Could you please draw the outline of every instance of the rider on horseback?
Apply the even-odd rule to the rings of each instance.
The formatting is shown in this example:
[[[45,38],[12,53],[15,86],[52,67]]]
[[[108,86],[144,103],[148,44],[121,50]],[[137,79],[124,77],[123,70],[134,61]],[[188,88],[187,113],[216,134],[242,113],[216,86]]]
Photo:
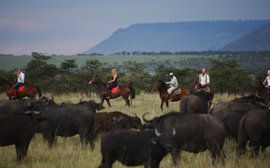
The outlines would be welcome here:
[[[20,70],[22,69],[18,68],[17,73],[17,82],[13,87],[16,91],[18,94],[18,89],[19,87],[24,85],[25,79],[25,74]]]
[[[265,79],[263,83],[263,85],[265,85],[267,89],[269,95],[270,93],[270,70],[268,70],[267,73],[268,75]]]
[[[171,97],[171,95],[172,91],[176,89],[178,87],[178,83],[177,79],[172,72],[170,72],[169,76],[170,74],[170,79],[172,79],[168,82],[165,83],[169,85],[169,87],[167,91]]]
[[[112,76],[111,81],[110,79],[107,83],[107,85],[106,89],[109,94],[110,94],[112,89],[117,86],[117,73],[116,69],[112,69],[111,74]]]
[[[202,68],[201,73],[199,76],[199,82],[202,87],[202,90],[203,88],[206,92],[210,92],[210,89],[208,85],[210,82],[210,78],[208,74],[206,73],[206,69],[204,68]]]

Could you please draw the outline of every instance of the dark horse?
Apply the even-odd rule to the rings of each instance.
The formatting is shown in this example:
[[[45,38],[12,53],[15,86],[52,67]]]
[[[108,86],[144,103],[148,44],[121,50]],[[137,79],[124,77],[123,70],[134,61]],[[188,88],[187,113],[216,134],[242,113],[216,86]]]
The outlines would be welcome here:
[[[161,103],[160,107],[162,111],[163,109],[163,104],[166,103],[166,106],[169,107],[169,100],[170,98],[172,102],[178,101],[182,99],[185,96],[190,94],[190,91],[186,88],[182,88],[178,87],[180,88],[176,89],[180,91],[180,94],[174,94],[174,90],[172,94],[172,99],[170,96],[168,92],[167,91],[168,87],[164,81],[160,80],[158,80],[155,84],[155,90],[158,90],[160,95]]]
[[[101,100],[102,105],[105,99],[107,103],[110,108],[111,106],[109,99],[117,98],[118,97],[122,96],[122,97],[125,101],[128,106],[130,107],[130,104],[135,97],[135,91],[133,87],[129,85],[119,86],[119,90],[116,93],[110,94],[107,92],[106,87],[107,85],[100,79],[98,75],[96,75],[89,83],[89,84],[93,84],[97,86]],[[131,97],[131,101],[130,103],[129,97]]]
[[[270,103],[270,94],[268,93],[268,89],[263,85],[263,81],[259,78],[256,78],[256,95],[262,99],[264,104],[269,105]]]
[[[207,92],[203,86],[198,82],[200,81],[196,81],[194,85],[194,91],[192,93],[198,96],[202,99],[204,99],[208,101],[208,110],[209,112],[214,98],[214,92],[211,88],[210,92]],[[206,93],[203,93],[204,92]]]
[[[25,89],[23,91],[19,91],[15,97],[16,99],[20,99],[27,96],[28,97],[33,100],[38,92],[40,98],[42,95],[40,88],[28,82],[25,82]],[[3,86],[5,89],[6,93],[10,100],[11,99],[14,97],[13,91],[14,89],[12,86],[14,85],[10,83],[6,80],[0,77],[0,82]]]

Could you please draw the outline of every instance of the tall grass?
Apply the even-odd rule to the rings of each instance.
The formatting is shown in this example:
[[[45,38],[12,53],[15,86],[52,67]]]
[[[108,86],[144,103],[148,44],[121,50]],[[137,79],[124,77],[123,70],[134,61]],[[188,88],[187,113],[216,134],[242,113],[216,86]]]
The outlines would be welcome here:
[[[16,167],[27,168],[31,167],[38,168],[48,168],[55,167],[59,168],[80,167],[88,167],[93,168],[98,167],[101,161],[100,146],[100,139],[97,140],[95,148],[93,151],[89,147],[82,147],[80,144],[79,137],[75,136],[70,138],[65,138],[57,137],[57,147],[49,150],[47,143],[40,134],[36,134],[31,143],[28,152],[28,156],[22,163],[18,164],[16,161],[16,154],[14,146],[0,147],[0,168],[5,167]],[[194,154],[186,152],[182,152],[179,167],[186,168],[225,167],[232,168],[263,168],[270,167],[269,151],[266,151],[266,153],[255,158],[250,157],[249,154],[240,157],[236,156],[235,151],[236,143],[230,140],[225,143],[226,161],[225,166],[218,164],[213,166],[212,163],[211,157],[208,151],[203,152],[198,154]],[[110,109],[106,103],[104,104],[106,108],[101,111],[121,111],[130,115],[134,115],[135,114],[141,117],[144,112],[149,112],[148,118],[150,118],[164,114],[172,110],[179,110],[179,102],[175,103],[170,103],[168,110],[165,106],[163,113],[160,109],[160,100],[157,93],[155,94],[144,94],[142,93],[135,98],[130,109],[125,104],[122,98],[111,100],[112,107]],[[80,99],[87,100],[92,99],[98,102],[100,100],[96,97],[87,97],[80,94],[72,94],[55,96],[55,102],[60,103],[64,102],[77,103]],[[224,101],[228,101],[235,98],[234,96],[222,95],[217,95],[215,98],[214,104]],[[171,160],[171,156],[167,155],[161,163],[161,168],[168,168],[173,167]],[[125,167],[120,162],[115,162],[114,167],[120,168]],[[0,99],[6,98],[5,94],[0,94]],[[50,93],[46,95],[50,97]]]

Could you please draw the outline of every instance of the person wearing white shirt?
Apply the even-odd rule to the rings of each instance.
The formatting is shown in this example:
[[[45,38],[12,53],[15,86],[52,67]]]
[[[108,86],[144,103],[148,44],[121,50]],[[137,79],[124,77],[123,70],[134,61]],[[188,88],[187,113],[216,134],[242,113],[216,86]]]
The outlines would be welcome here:
[[[270,93],[270,70],[268,70],[267,73],[268,76],[266,77],[263,83],[266,87],[268,89],[268,93]]]
[[[17,82],[13,87],[17,92],[18,94],[18,89],[19,87],[24,85],[25,81],[25,74],[21,71],[20,67],[17,72]]]
[[[165,83],[169,85],[169,89],[167,91],[170,95],[174,89],[175,90],[178,86],[178,82],[177,79],[172,72],[168,75],[170,75],[170,79],[172,79],[168,82]]]
[[[201,73],[199,76],[199,83],[201,84],[202,88],[206,90],[208,92],[210,92],[210,89],[208,85],[210,84],[210,78],[208,74],[206,73],[206,69],[204,68],[202,68]]]

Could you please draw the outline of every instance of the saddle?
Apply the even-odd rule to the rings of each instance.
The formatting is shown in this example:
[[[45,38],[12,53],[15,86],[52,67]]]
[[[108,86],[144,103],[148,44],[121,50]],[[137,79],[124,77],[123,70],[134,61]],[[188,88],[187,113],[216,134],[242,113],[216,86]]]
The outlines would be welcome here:
[[[24,84],[22,87],[21,85],[18,89],[18,92],[23,92],[26,86]],[[13,88],[12,93],[15,97],[17,94],[18,94],[15,88],[14,90]]]
[[[182,88],[178,87],[172,91],[172,95],[180,95],[181,93],[181,89]]]
[[[117,93],[119,90],[120,89],[119,86],[114,87],[111,91],[111,94]]]

